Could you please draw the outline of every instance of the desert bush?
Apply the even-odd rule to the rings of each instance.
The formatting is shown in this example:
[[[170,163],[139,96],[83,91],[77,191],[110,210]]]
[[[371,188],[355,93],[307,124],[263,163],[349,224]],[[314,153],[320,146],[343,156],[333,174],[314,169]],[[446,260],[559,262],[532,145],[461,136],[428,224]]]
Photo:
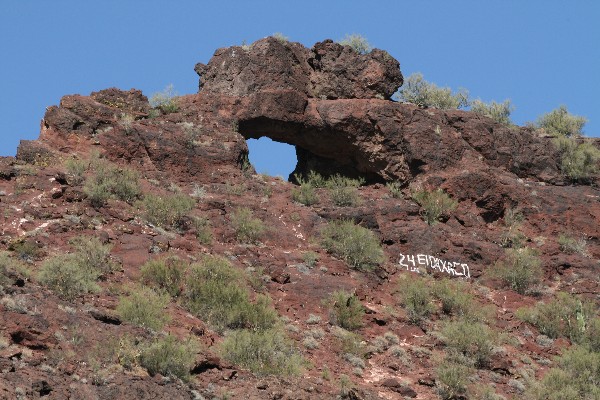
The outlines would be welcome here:
[[[494,120],[499,123],[510,125],[512,124],[510,117],[511,112],[514,110],[510,100],[505,100],[504,102],[500,103],[493,101],[486,103],[478,99],[471,102],[471,111],[482,115],[490,118]]]
[[[180,228],[184,217],[192,210],[195,204],[194,200],[188,196],[183,194],[178,194],[159,196],[148,194],[144,196],[143,203],[145,211],[144,215],[147,221],[152,224],[164,228]]]
[[[505,228],[501,235],[500,242],[501,246],[507,248],[519,248],[523,246],[523,243],[526,239],[525,235],[519,230],[524,219],[523,213],[512,208],[507,208],[504,214],[503,221]]]
[[[392,195],[393,198],[402,198],[402,190],[401,192],[402,187],[400,183],[396,181],[392,182],[387,182],[386,186]]]
[[[15,276],[23,274],[27,275],[26,270],[24,264],[20,260],[11,258],[8,252],[0,251],[0,295],[3,288],[12,284]]]
[[[557,366],[546,373],[540,382],[533,385],[526,393],[525,398],[536,400],[565,400],[596,399],[600,399],[600,353],[592,351],[584,347],[579,346],[575,346],[566,350],[557,360]]]
[[[102,244],[97,238],[84,236],[72,238],[70,242],[74,249],[73,253],[56,256],[49,259],[44,262],[38,276],[39,281],[54,291],[60,296],[67,299],[72,299],[80,294],[97,292],[100,288],[96,283],[97,279],[113,271],[115,266],[109,259],[111,246]]]
[[[434,310],[434,306],[431,301],[431,290],[424,279],[416,277],[405,278],[400,280],[398,286],[398,291],[401,303],[406,309],[408,318],[411,323],[416,324],[420,323],[423,319],[427,318]]]
[[[74,255],[77,259],[80,266],[85,269],[96,271],[102,275],[105,275],[113,271],[118,267],[110,259],[110,252],[113,247],[109,244],[103,244],[98,238],[87,236],[77,236],[70,240],[70,244],[75,250]]]
[[[537,126],[544,129],[547,134],[558,137],[575,137],[583,135],[582,130],[587,120],[585,117],[577,116],[570,114],[564,105],[540,117],[537,122]]]
[[[351,267],[362,270],[369,270],[377,266],[383,262],[384,258],[383,251],[379,242],[374,233],[368,229],[355,224],[349,220],[340,220],[328,223],[321,233],[322,243],[325,248],[331,253],[341,258],[348,263]]]
[[[538,303],[535,307],[519,309],[516,315],[521,319],[532,324],[543,334],[551,338],[566,337],[572,341],[578,343],[586,342],[586,334],[587,324],[593,319],[595,307],[591,303],[583,302],[578,298],[563,292],[558,292],[555,298],[547,303]]]
[[[464,356],[477,367],[483,367],[489,362],[497,337],[496,333],[483,323],[479,322],[475,322],[463,319],[459,319],[451,321],[447,321],[444,325],[441,331],[442,336],[445,343],[450,350],[460,355]]]
[[[38,276],[38,280],[43,284],[47,286],[61,297],[65,299],[70,300],[81,294],[98,292],[100,289],[95,281],[101,276],[101,272],[83,267],[75,254],[67,254],[53,257],[47,260],[43,263]]]
[[[69,176],[69,183],[74,185],[78,185],[84,181],[84,175],[88,167],[88,162],[75,158],[69,158],[63,163]]]
[[[468,106],[468,92],[461,90],[457,93],[453,95],[450,88],[441,88],[434,84],[425,81],[421,73],[413,73],[406,79],[402,88],[399,92],[399,96],[402,101],[408,102],[425,107],[433,107],[443,109],[455,109]]]
[[[212,257],[206,257],[199,263],[191,266],[185,290],[185,304],[190,311],[200,316],[220,331],[226,328],[236,329],[240,328],[263,329],[271,328],[277,322],[277,315],[271,304],[270,299],[266,296],[258,295],[254,303],[250,301],[243,273],[235,269],[225,258]]]
[[[154,93],[150,99],[150,104],[154,109],[159,109],[165,114],[176,112],[180,109],[177,100],[177,95],[174,89],[172,84],[169,84],[164,90],[160,92]]]
[[[327,178],[324,177],[320,174],[316,172],[311,170],[312,171],[309,171],[305,181],[311,185],[315,188],[323,188],[327,186]],[[296,179],[300,178],[298,177],[300,176],[296,175]]]
[[[437,366],[436,371],[438,391],[442,399],[446,400],[450,400],[464,398],[467,392],[467,387],[469,380],[470,368],[464,365],[447,360],[445,360]]]
[[[157,331],[161,329],[169,319],[165,312],[165,308],[170,300],[166,295],[159,294],[149,287],[142,286],[138,288],[132,289],[129,295],[120,298],[119,302],[116,309],[122,320],[131,324]]]
[[[353,179],[336,174],[327,180],[326,187],[328,188],[331,199],[336,206],[354,206],[359,204],[359,196],[357,188],[364,183],[364,179]]]
[[[422,208],[421,212],[424,219],[429,225],[433,225],[439,222],[440,217],[454,210],[457,206],[457,202],[452,199],[441,189],[437,189],[433,191],[419,190],[412,192],[412,199],[419,204]]]
[[[440,300],[443,313],[454,316],[459,316],[465,319],[472,320],[479,320],[484,318],[474,297],[469,291],[467,285],[462,281],[451,281],[448,279],[444,279],[435,283],[433,287],[433,295]]]
[[[310,268],[313,268],[319,260],[319,256],[316,252],[312,251],[308,251],[304,253],[303,254],[303,260],[306,266]]]
[[[148,370],[149,374],[154,375],[158,373],[165,376],[173,376],[181,379],[185,381],[189,380],[190,375],[190,371],[194,366],[198,346],[193,341],[182,341],[174,336],[170,335],[165,337],[155,339],[153,343],[143,346],[140,352],[139,358],[139,362],[141,366]]]
[[[40,257],[42,252],[38,244],[34,241],[23,238],[23,239],[17,241],[10,244],[9,248],[18,259],[23,261],[30,262]]]
[[[188,263],[176,257],[166,257],[164,258],[159,258],[147,261],[141,268],[141,274],[142,282],[147,285],[163,291],[176,298],[181,293],[184,278]]]
[[[119,117],[118,122],[121,126],[125,132],[127,134],[131,133],[133,129],[133,125],[135,121],[135,117],[131,114],[127,113],[121,113]]]
[[[283,34],[279,32],[277,32],[272,35],[272,36],[279,41],[284,44],[288,43],[289,39],[289,37],[288,37]]]
[[[340,327],[335,327],[331,331],[335,339],[336,348],[337,352],[343,355],[346,354],[352,354],[356,356],[362,357],[365,355],[365,351],[364,342],[362,336],[357,333],[351,332],[344,329]]]
[[[114,198],[131,203],[139,197],[141,193],[139,182],[139,174],[134,170],[115,166],[108,162],[103,160],[96,160],[94,163],[94,174],[88,177],[83,188],[91,203],[95,207],[100,207],[104,205],[108,199]]]
[[[590,143],[579,143],[575,140],[567,137],[558,137],[553,141],[561,155],[561,159],[560,168],[562,173],[573,181],[580,181],[585,182],[598,173],[598,163],[600,160],[600,151]]]
[[[200,243],[207,245],[212,242],[212,233],[210,221],[207,217],[201,217],[193,216],[192,219],[192,225],[194,229],[196,237]]]
[[[364,315],[364,309],[360,301],[356,295],[347,292],[343,290],[338,290],[331,295],[328,301],[330,310],[331,322],[336,325],[348,330],[354,330],[360,328],[362,325],[362,319]]]
[[[339,44],[350,47],[354,51],[358,54],[368,54],[372,49],[371,45],[369,44],[367,39],[362,36],[358,34],[347,34],[343,39],[339,41]]]
[[[558,241],[561,251],[570,254],[578,253],[576,254],[586,255],[587,253],[586,249],[587,245],[585,239],[581,238],[578,239],[573,237],[570,235],[563,233],[559,235]]]
[[[494,267],[490,272],[491,275],[502,280],[504,284],[517,292],[524,295],[528,289],[535,284],[539,283],[542,275],[541,262],[539,258],[538,253],[535,249],[525,247],[523,248],[514,248],[506,249],[504,259],[497,262]]]
[[[583,340],[581,341],[586,347],[595,352],[600,353],[600,317],[596,316],[588,321],[586,321],[585,328],[585,334]]]
[[[248,330],[239,330],[229,332],[220,346],[220,353],[225,360],[248,369],[256,374],[263,375],[281,375],[286,376],[299,374],[304,361],[298,352],[282,330],[273,328],[273,329],[260,330],[256,331]]]
[[[315,349],[319,347],[319,343],[315,338],[311,336],[306,336],[302,341],[303,346],[308,349],[311,350]]]
[[[292,190],[292,199],[295,201],[308,206],[315,204],[319,202],[319,198],[317,194],[314,186],[307,179],[306,181],[302,178],[300,176],[296,176],[296,180],[298,183],[300,185]]]
[[[257,243],[265,232],[265,227],[261,219],[254,217],[252,212],[249,208],[243,207],[235,210],[232,214],[230,218],[233,227],[236,233],[236,236],[239,241],[243,243]]]

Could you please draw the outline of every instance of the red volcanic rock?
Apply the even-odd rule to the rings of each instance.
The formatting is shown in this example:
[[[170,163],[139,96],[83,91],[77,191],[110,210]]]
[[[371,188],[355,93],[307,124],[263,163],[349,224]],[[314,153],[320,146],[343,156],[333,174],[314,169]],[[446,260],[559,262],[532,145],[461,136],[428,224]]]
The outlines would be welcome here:
[[[528,128],[509,127],[467,111],[427,109],[388,100],[403,80],[397,61],[378,49],[365,56],[327,40],[310,49],[268,38],[249,46],[218,50],[208,64],[195,67],[201,78],[201,92],[176,98],[177,111],[151,110],[146,97],[138,90],[105,89],[87,96],[69,95],[45,112],[38,141],[21,141],[16,158],[0,158],[0,199],[3,209],[0,230],[0,398],[14,398],[19,391],[29,397],[118,399],[157,398],[185,399],[226,395],[242,399],[330,399],[338,396],[340,375],[350,376],[345,398],[361,400],[398,397],[436,398],[435,370],[447,349],[437,334],[444,318],[437,289],[430,295],[433,312],[418,325],[412,325],[397,282],[427,273],[426,286],[440,279],[464,280],[471,309],[484,309],[488,326],[516,338],[493,355],[488,369],[476,372],[482,386],[494,382],[497,394],[511,398],[510,376],[523,368],[534,370],[539,379],[549,367],[546,362],[572,344],[563,338],[546,347],[536,344],[537,328],[517,318],[517,310],[551,300],[558,290],[595,302],[600,291],[596,264],[600,256],[600,193],[595,185],[571,185],[561,176],[559,155],[549,139]],[[262,301],[261,294],[270,296],[269,304],[286,322],[285,334],[310,365],[299,377],[257,376],[228,359],[219,349],[226,335],[187,307],[189,273],[177,287],[182,290],[162,311],[170,317],[163,330],[182,341],[198,340],[187,384],[158,373],[151,378],[143,367],[127,361],[159,336],[128,322],[117,313],[120,297],[140,283],[142,264],[164,257],[178,257],[183,264],[201,263],[206,254],[224,257],[244,275],[250,301]],[[297,173],[342,174],[367,180],[358,190],[358,205],[336,207],[327,188],[316,188],[319,202],[307,207],[293,200],[294,185],[277,178],[257,175],[248,165],[246,139],[264,136],[297,146]],[[92,207],[88,197],[96,154],[120,167],[138,170],[141,196],[192,195],[194,204],[176,227],[153,226],[147,222],[148,204],[110,199],[103,207]],[[118,267],[105,272],[97,282],[102,290],[67,300],[41,285],[40,271],[49,257],[74,253],[74,236],[94,236],[110,246],[110,257]],[[376,235],[386,260],[372,271],[356,270],[324,248],[321,235],[327,222],[348,218]],[[542,280],[532,288],[540,297],[518,294],[492,273],[498,261],[506,260],[506,233],[522,235],[522,244],[539,252]],[[370,352],[360,369],[344,356],[345,340],[331,322],[331,294],[340,289],[357,295],[367,312],[357,333]],[[456,209],[446,213],[437,225],[428,225],[411,193],[418,188],[445,190],[457,203]],[[233,234],[232,212],[246,206],[266,227],[258,244],[239,243]],[[437,263],[469,266],[470,278],[456,276],[448,269],[442,271]],[[558,242],[561,233],[586,242],[567,252]],[[63,162],[72,157],[88,168],[78,174]],[[509,208],[524,216],[510,228],[505,217]],[[394,193],[382,183],[400,182]],[[195,232],[213,239],[199,241]]]
[[[284,42],[272,37],[267,37],[248,46],[236,46],[217,50],[208,64],[197,63],[195,70],[200,77],[200,92],[218,93],[237,96],[253,95],[262,91],[278,91],[293,90],[307,97],[330,99],[377,98],[389,99],[403,83],[398,61],[384,51],[376,49],[367,54],[358,54],[348,46],[343,46],[330,40],[318,43],[310,50],[298,43]]]

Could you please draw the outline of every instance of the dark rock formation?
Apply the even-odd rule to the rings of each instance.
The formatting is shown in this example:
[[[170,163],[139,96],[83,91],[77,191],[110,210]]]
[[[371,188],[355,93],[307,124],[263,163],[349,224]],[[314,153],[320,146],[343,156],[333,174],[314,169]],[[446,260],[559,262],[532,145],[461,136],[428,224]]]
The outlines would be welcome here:
[[[262,91],[293,90],[311,98],[332,99],[347,99],[374,98],[389,99],[403,83],[403,78],[399,68],[399,63],[385,51],[376,49],[365,55],[358,54],[349,47],[340,45],[330,40],[318,43],[310,50],[298,43],[284,42],[271,37],[257,41],[250,46],[236,46],[217,50],[208,64],[197,63],[195,70],[200,76],[200,87],[201,91],[237,96],[253,95]]]

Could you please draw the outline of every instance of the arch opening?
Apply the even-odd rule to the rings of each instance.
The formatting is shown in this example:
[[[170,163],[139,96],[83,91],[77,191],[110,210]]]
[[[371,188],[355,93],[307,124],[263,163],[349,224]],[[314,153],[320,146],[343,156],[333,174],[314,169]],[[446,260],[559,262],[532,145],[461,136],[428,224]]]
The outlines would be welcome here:
[[[285,143],[275,141],[265,136],[256,139],[252,138],[246,139],[249,150],[248,158],[250,162],[254,167],[256,172],[272,176],[280,176],[287,180],[295,169],[297,164],[297,158],[295,146]]]

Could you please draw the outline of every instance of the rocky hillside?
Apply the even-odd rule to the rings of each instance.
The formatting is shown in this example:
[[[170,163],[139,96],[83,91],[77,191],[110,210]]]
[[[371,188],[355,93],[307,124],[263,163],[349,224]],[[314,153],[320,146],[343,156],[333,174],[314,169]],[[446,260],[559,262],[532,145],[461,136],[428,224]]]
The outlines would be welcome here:
[[[599,398],[599,374],[580,380],[598,360],[600,328],[598,316],[600,237],[600,196],[595,175],[580,184],[562,174],[561,154],[553,139],[530,127],[507,126],[469,111],[431,109],[390,100],[404,81],[398,61],[381,49],[359,55],[349,47],[326,40],[310,48],[268,37],[251,45],[218,49],[208,63],[194,66],[201,79],[197,95],[155,98],[152,105],[139,90],[106,89],[87,96],[71,94],[46,110],[38,141],[21,141],[16,158],[0,157],[0,201],[3,211],[0,228],[0,398],[15,399],[459,399],[565,398]],[[298,164],[289,181],[257,174],[248,161],[246,139],[264,137],[296,146]],[[573,358],[581,360],[575,377],[569,375]]]

